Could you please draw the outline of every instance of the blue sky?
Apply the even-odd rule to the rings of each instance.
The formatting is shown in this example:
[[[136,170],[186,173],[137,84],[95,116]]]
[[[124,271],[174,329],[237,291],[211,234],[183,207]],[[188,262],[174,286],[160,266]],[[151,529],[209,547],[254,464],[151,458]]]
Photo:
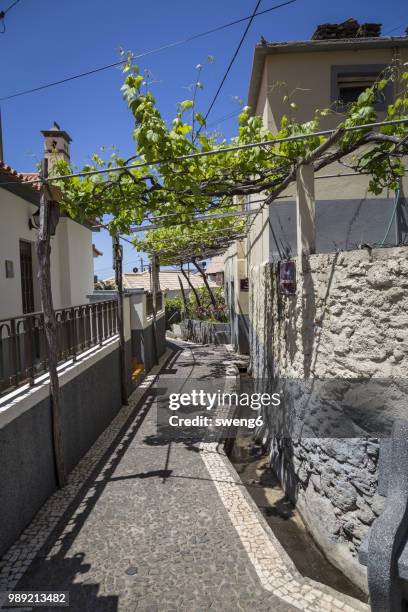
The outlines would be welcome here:
[[[250,14],[255,6],[255,0],[226,1],[214,0],[117,0],[113,3],[106,0],[21,0],[6,17],[6,33],[0,34],[1,64],[0,97],[56,80],[115,61],[120,47],[139,53],[195,34]],[[55,119],[73,138],[71,153],[73,162],[80,165],[103,145],[116,145],[124,155],[133,155],[132,120],[119,93],[122,77],[119,69],[113,69],[39,92],[1,103],[5,160],[19,171],[32,171],[42,154],[41,129],[50,127]],[[405,0],[344,0],[340,3],[320,0],[297,0],[297,2],[255,19],[209,119],[210,124],[238,110],[234,96],[246,100],[253,50],[262,35],[269,40],[300,40],[309,38],[318,23],[343,21],[351,16],[361,21],[382,22],[384,34],[391,30],[393,35],[402,35],[408,24],[408,8]],[[214,56],[214,63],[206,65],[201,79],[205,87],[199,98],[200,111],[206,111],[247,23],[240,24],[186,44],[147,56],[138,62],[141,70],[149,70],[155,82],[152,86],[164,118],[171,119],[175,113],[177,102],[189,97],[188,87],[195,81],[195,66],[199,63],[205,64],[208,55]],[[111,249],[109,236],[102,232],[95,235],[95,243],[105,254],[94,263],[100,279],[111,275]],[[129,244],[124,246],[125,269],[129,270],[141,260]],[[226,136],[232,136],[237,119],[231,118],[218,124]],[[259,10],[279,4],[281,0],[263,0]],[[0,0],[0,10],[8,7],[12,0]]]

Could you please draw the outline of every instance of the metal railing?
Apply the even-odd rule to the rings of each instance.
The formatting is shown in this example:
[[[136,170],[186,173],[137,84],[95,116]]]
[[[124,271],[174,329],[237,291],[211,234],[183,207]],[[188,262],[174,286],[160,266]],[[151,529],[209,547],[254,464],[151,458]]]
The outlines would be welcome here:
[[[146,316],[152,316],[153,314],[153,293],[151,292],[147,292],[146,297]],[[157,312],[161,311],[163,308],[163,295],[161,291],[156,293],[156,306]]]
[[[26,383],[34,385],[35,377],[47,371],[47,356],[45,338],[44,317],[43,313],[36,312],[0,321],[0,394],[10,391]],[[111,300],[56,310],[58,362],[62,363],[70,359],[76,360],[79,354],[96,345],[101,345],[103,341],[115,335],[118,331],[117,322],[118,305],[117,300]]]

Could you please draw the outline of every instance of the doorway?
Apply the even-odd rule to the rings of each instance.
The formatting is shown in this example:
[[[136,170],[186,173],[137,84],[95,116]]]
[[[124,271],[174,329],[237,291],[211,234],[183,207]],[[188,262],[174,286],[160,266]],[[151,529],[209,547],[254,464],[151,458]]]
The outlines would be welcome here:
[[[33,275],[32,246],[31,242],[20,240],[20,264],[21,276],[22,302],[23,314],[31,313],[34,312],[34,298]]]

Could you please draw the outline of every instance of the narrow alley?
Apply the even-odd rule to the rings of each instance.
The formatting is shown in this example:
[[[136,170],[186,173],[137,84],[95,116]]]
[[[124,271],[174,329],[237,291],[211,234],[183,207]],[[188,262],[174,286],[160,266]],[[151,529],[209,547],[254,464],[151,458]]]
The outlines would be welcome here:
[[[72,473],[67,487],[52,496],[1,561],[0,590],[69,591],[70,609],[77,611],[169,611],[227,610],[288,611],[292,609],[315,610],[364,610],[365,606],[322,585],[301,577],[269,529],[226,456],[221,444],[206,442],[191,444],[164,441],[157,437],[156,411],[154,389],[158,382],[162,387],[168,377],[182,381],[193,376],[197,379],[218,379],[221,385],[237,371],[234,362],[239,358],[226,347],[208,347],[179,342],[168,349],[159,366],[152,371],[111,424]]]

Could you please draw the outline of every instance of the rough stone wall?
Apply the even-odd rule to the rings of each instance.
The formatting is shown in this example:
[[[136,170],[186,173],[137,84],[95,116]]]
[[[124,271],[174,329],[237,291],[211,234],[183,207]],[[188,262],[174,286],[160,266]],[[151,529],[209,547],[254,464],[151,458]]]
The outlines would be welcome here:
[[[231,340],[231,334],[230,323],[202,321],[198,320],[186,319],[181,323],[182,336],[184,340],[191,341],[201,345],[210,344],[230,344]]]
[[[278,437],[272,426],[260,433],[270,446],[272,462],[288,494],[295,500],[307,524],[327,556],[355,582],[365,588],[365,572],[358,562],[357,555],[362,539],[376,516],[381,512],[383,500],[377,493],[378,463],[378,441],[373,432],[388,431],[395,416],[408,418],[406,377],[408,358],[408,316],[406,310],[408,294],[408,248],[364,250],[325,255],[314,255],[297,267],[298,287],[297,296],[281,297],[277,290],[275,265],[269,264],[250,270],[251,302],[251,363],[253,375],[266,386],[276,386],[290,378],[291,383],[283,386],[286,400],[296,418],[301,414],[307,433],[290,439]],[[300,383],[314,388],[307,415],[299,407],[304,401],[304,387],[296,386]],[[340,402],[350,409],[338,416],[337,406]],[[326,437],[321,424],[332,423]],[[329,380],[331,386],[322,390],[319,385]],[[361,379],[365,380],[365,390],[361,392]],[[360,386],[352,386],[357,378]],[[313,427],[317,424],[317,433],[313,434]],[[333,435],[333,428],[340,427]]]

